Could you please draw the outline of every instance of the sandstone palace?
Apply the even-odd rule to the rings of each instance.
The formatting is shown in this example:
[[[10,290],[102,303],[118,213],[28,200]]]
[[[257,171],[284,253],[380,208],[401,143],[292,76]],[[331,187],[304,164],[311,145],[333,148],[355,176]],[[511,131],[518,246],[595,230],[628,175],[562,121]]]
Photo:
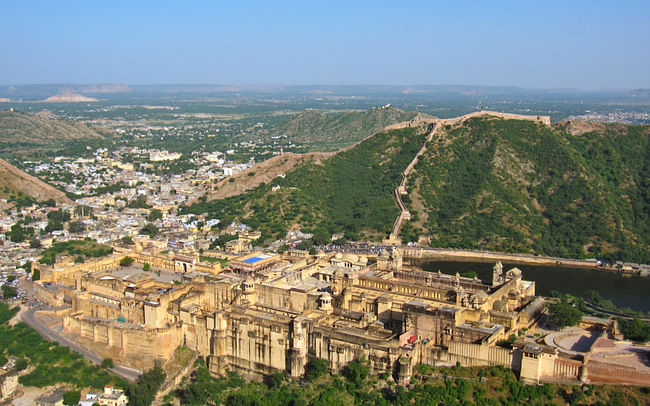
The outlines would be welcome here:
[[[230,369],[249,377],[285,371],[294,377],[301,377],[310,358],[327,360],[332,371],[339,371],[352,360],[365,359],[374,372],[391,374],[398,382],[407,383],[416,364],[477,366],[500,365],[514,369],[525,382],[569,380],[597,378],[598,368],[587,369],[587,360],[560,353],[556,348],[539,343],[517,341],[510,347],[496,344],[515,333],[533,328],[544,311],[544,299],[535,296],[535,282],[523,280],[519,268],[506,269],[499,263],[495,264],[491,281],[417,270],[402,263],[408,248],[393,248],[372,256],[320,252],[314,256],[302,251],[291,251],[280,254],[256,252],[230,258],[228,266],[222,269],[218,262],[201,262],[198,256],[180,255],[140,246],[136,249],[118,248],[110,257],[75,265],[70,258],[58,258],[53,266],[33,264],[40,269],[41,279],[36,288],[40,297],[63,308],[56,314],[62,318],[64,334],[103,357],[110,357],[120,364],[143,370],[169,360],[177,346],[184,345],[206,360],[211,372],[219,375]],[[130,266],[120,266],[121,259],[128,256],[134,260]]]

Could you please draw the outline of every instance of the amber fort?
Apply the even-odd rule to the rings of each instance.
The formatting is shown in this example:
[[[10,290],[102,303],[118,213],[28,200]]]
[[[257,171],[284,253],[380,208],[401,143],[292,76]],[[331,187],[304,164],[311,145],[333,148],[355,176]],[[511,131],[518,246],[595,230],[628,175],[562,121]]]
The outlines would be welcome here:
[[[58,307],[64,334],[100,356],[113,358],[119,364],[142,370],[167,362],[178,346],[186,346],[206,360],[211,373],[220,374],[230,369],[250,378],[282,371],[301,378],[310,359],[319,358],[329,362],[331,371],[338,372],[354,359],[366,359],[374,373],[390,373],[398,383],[408,383],[417,364],[478,366],[499,365],[513,369],[527,384],[548,381],[611,381],[612,370],[628,382],[648,382],[648,370],[610,361],[598,354],[615,345],[616,323],[597,319],[583,321],[596,333],[590,350],[581,354],[541,341],[517,340],[511,347],[502,344],[509,337],[533,331],[545,314],[545,300],[535,294],[535,282],[524,280],[520,270],[495,263],[491,281],[420,270],[407,265],[402,256],[413,249],[395,247],[374,255],[362,255],[318,252],[315,256],[295,249],[281,254],[254,252],[243,255],[222,255],[230,262],[223,269],[219,262],[204,262],[190,252],[182,254],[138,246],[134,249],[117,248],[111,256],[78,264],[62,256],[52,266],[35,263],[42,277],[35,287],[40,298]],[[119,266],[125,255],[135,260],[130,266]]]

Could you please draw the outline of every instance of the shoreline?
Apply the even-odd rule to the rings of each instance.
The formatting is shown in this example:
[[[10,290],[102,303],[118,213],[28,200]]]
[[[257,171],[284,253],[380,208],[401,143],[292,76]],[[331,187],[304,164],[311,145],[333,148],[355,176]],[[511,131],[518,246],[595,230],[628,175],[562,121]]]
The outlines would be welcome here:
[[[623,275],[645,277],[649,275],[643,275],[641,271],[627,267],[614,264],[608,266],[595,260],[586,260],[546,257],[539,257],[531,255],[473,251],[414,247],[404,247],[400,249],[405,260],[409,261],[430,261],[434,260],[454,262],[471,262],[494,263],[498,261],[515,265],[550,266],[564,268],[580,268],[619,273]]]

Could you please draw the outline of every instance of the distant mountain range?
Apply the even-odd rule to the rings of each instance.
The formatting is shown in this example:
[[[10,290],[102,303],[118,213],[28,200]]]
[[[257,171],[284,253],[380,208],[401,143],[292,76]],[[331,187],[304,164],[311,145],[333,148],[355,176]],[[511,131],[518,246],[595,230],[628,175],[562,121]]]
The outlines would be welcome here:
[[[96,102],[100,100],[93,98],[88,97],[78,94],[69,92],[65,92],[60,94],[46,98],[43,102],[49,102],[53,103],[60,102]]]
[[[639,98],[650,98],[650,89],[633,89],[635,90],[631,90],[626,93],[626,96],[630,97]]]
[[[83,95],[83,97],[98,96],[120,93],[130,92],[131,90],[127,84],[114,83],[112,84],[54,84],[22,85],[0,86],[0,98],[15,102],[20,101],[47,101],[68,102],[68,100],[45,100],[58,95],[74,94]]]
[[[105,83],[101,84],[40,84],[0,86],[0,99],[9,99],[13,101],[38,101],[63,93],[75,93],[94,98],[110,97],[124,94],[154,96],[186,95],[204,97],[209,96],[260,95],[298,95],[316,97],[373,97],[390,95],[394,97],[486,97],[525,97],[544,98],[548,97],[591,98],[595,97],[616,98],[648,98],[647,89],[627,90],[623,89],[588,91],[577,89],[537,89],[508,86],[444,85],[238,85],[216,84],[178,84],[156,85],[129,85],[121,83]]]
[[[419,113],[404,111],[387,105],[383,107],[374,108],[365,111],[325,112],[314,110],[307,110],[278,125],[271,130],[269,137],[283,137],[294,142],[307,146],[310,150],[331,151],[353,144],[379,131],[388,125],[413,119],[417,116],[426,116]]]
[[[43,112],[36,114],[27,114],[5,110],[0,110],[0,151],[29,149],[55,146],[72,139],[89,139],[104,138],[101,134],[81,123],[69,120],[54,119],[53,115]]]

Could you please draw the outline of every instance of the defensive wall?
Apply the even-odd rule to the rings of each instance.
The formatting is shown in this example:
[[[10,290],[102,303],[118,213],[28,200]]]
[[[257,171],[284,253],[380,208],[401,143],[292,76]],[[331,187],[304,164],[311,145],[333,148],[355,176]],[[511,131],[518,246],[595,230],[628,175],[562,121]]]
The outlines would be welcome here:
[[[482,111],[470,113],[459,117],[446,119],[433,119],[423,118],[395,124],[385,127],[383,131],[418,126],[427,125],[428,134],[423,144],[409,164],[404,170],[401,175],[402,178],[400,184],[396,187],[394,192],[396,201],[400,209],[400,213],[395,220],[389,238],[384,241],[386,243],[400,243],[399,235],[402,224],[406,220],[410,220],[411,217],[409,212],[402,200],[401,195],[408,193],[406,189],[406,184],[408,176],[417,163],[420,157],[426,150],[428,144],[436,133],[440,130],[442,125],[451,125],[463,122],[471,118],[484,116],[495,117],[503,119],[511,119],[538,122],[544,125],[551,126],[550,116],[535,116],[496,112],[483,110]]]
[[[174,325],[167,327],[155,329],[146,329],[117,322],[109,322],[102,320],[86,318],[78,314],[72,314],[64,317],[63,322],[66,333],[74,336],[75,340],[103,358],[113,358],[121,365],[125,365],[136,369],[145,370],[154,367],[157,359],[170,359],[176,347],[182,343],[183,336],[180,330]]]

